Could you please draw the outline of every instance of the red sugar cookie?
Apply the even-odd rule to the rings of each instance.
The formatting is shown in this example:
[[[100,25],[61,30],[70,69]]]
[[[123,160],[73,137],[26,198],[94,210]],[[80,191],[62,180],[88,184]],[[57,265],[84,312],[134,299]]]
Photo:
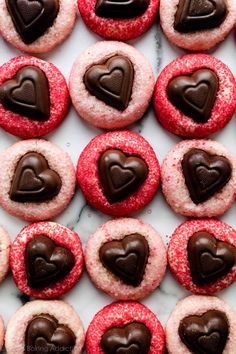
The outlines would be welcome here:
[[[117,302],[107,306],[97,313],[90,324],[86,334],[86,349],[88,354],[99,354],[106,353],[111,354],[115,352],[115,348],[119,348],[121,353],[126,349],[129,345],[130,351],[133,350],[138,353],[147,354],[164,354],[165,346],[164,331],[157,317],[145,306],[137,302]]]
[[[168,250],[168,259],[170,268],[175,278],[188,290],[196,294],[212,294],[221,290],[229,286],[236,278],[236,231],[226,224],[221,221],[214,219],[202,219],[200,220],[192,220],[182,223],[174,232],[171,239]]]
[[[55,129],[60,124],[67,114],[69,103],[69,93],[65,79],[61,72],[52,64],[34,57],[24,56],[20,56],[12,59],[0,68],[0,125],[3,129],[12,134],[24,138],[40,137],[47,134]]]
[[[225,64],[211,55],[201,54],[189,54],[176,59],[164,68],[157,80],[155,88],[154,101],[154,105],[156,116],[164,127],[169,131],[177,135],[196,138],[203,137],[216,132],[224,127],[231,120],[236,108],[236,83],[233,74]]]
[[[51,222],[41,222],[29,225],[23,228],[16,238],[11,248],[10,257],[10,264],[16,286],[23,292],[30,296],[37,298],[47,299],[59,297],[69,291],[79,279],[82,273],[83,267],[83,255],[81,242],[77,234],[64,226]]]
[[[134,132],[128,131],[116,131],[100,135],[94,138],[85,148],[79,158],[77,166],[77,178],[81,189],[88,202],[95,208],[107,214],[119,216],[127,215],[141,209],[151,201],[155,194],[158,187],[160,176],[160,170],[158,161],[152,148],[144,138]]]

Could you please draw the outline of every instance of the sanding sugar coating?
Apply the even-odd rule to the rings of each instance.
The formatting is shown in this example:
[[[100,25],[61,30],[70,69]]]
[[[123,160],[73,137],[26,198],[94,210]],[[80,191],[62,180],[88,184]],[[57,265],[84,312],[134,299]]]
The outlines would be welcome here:
[[[99,35],[103,37],[120,40],[127,40],[138,37],[148,30],[151,25],[155,19],[159,6],[159,0],[151,0],[147,9],[142,15],[127,19],[116,19],[100,17],[95,14],[95,7],[98,0],[78,0],[78,5],[80,13],[86,25],[94,32]]]
[[[87,243],[85,256],[86,268],[93,282],[97,287],[116,299],[123,300],[137,300],[146,296],[154,290],[160,283],[164,275],[166,267],[166,252],[164,244],[158,232],[149,225],[137,219],[125,218],[121,218],[106,223],[100,226],[90,237]],[[99,251],[103,245],[109,242],[123,240],[126,235],[131,235],[136,234],[143,236],[148,243],[149,253],[142,281],[137,287],[129,284],[125,284],[123,280],[116,276],[103,265],[99,256]]]
[[[10,241],[10,237],[6,230],[1,226],[0,227],[0,282],[2,282],[8,272],[9,268],[9,259],[10,247],[11,243]]]
[[[166,341],[168,352],[170,354],[190,354],[191,352],[185,345],[182,341],[178,333],[179,329],[180,322],[186,317],[194,315],[199,316],[203,315],[206,311],[213,310],[220,311],[226,315],[229,326],[229,333],[223,353],[224,354],[231,354],[235,353],[236,349],[236,319],[235,312],[222,300],[216,297],[210,296],[200,296],[192,295],[178,302],[178,303],[168,319],[166,326]]]
[[[153,198],[158,188],[160,177],[160,167],[154,151],[148,142],[142,136],[130,131],[117,131],[99,135],[94,138],[84,149],[79,158],[77,166],[77,178],[82,191],[89,204],[106,214],[120,216],[128,215],[146,206]],[[148,169],[148,173],[145,180],[136,191],[119,202],[111,203],[106,198],[101,182],[99,172],[99,162],[102,154],[109,149],[115,149],[123,151],[127,156],[136,156],[142,159],[146,164]]]
[[[236,183],[236,161],[234,156],[221,144],[215,141],[209,140],[186,140],[179,143],[168,153],[163,162],[161,173],[162,175],[162,191],[168,203],[174,211],[186,216],[199,217],[210,217],[223,214],[231,206],[235,199]],[[229,180],[223,188],[205,201],[198,204],[195,204],[190,197],[189,191],[186,185],[182,167],[183,156],[192,149],[199,149],[205,151],[211,155],[215,155],[224,157],[228,160],[232,167],[231,176]]]
[[[157,317],[145,306],[137,302],[133,302],[119,302],[113,303],[105,307],[97,313],[90,324],[86,334],[86,350],[88,354],[101,354],[105,352],[101,348],[101,344],[100,344],[102,336],[106,331],[112,327],[121,327],[133,322],[136,322],[144,324],[150,330],[151,334],[151,343],[150,348],[148,354],[164,354],[165,346],[164,332],[162,327]]]
[[[11,248],[10,259],[11,268],[14,280],[19,290],[28,295],[37,298],[45,299],[56,298],[66,293],[74,286],[81,276],[83,268],[83,253],[80,238],[75,232],[59,224],[52,222],[38,222],[24,227],[17,236]],[[29,285],[27,280],[26,257],[26,249],[29,242],[37,238],[37,235],[44,235],[51,239],[56,245],[56,247],[64,247],[72,252],[74,259],[74,264],[72,269],[66,276],[52,284],[49,285],[43,288],[34,288]]]
[[[195,233],[202,232],[207,232],[214,236],[217,240],[236,247],[236,232],[233,228],[219,220],[215,219],[200,219],[198,220],[190,220],[183,223],[174,231],[168,249],[168,260],[170,268],[176,280],[188,290],[196,294],[213,294],[229,286],[236,278],[236,268],[235,264],[226,275],[219,277],[219,279],[211,283],[200,286],[193,281],[190,270],[190,265],[188,255],[188,242]]]
[[[85,337],[83,325],[79,317],[73,308],[68,304],[63,301],[51,301],[37,300],[29,302],[18,310],[11,318],[8,324],[5,338],[5,342],[6,350],[8,354],[25,354],[25,333],[29,323],[35,316],[43,314],[47,314],[53,317],[58,321],[59,325],[65,325],[74,333],[76,340],[74,348],[70,354],[81,354],[83,348]]]
[[[4,323],[2,318],[0,315],[0,350],[2,350],[4,342],[5,330]]]
[[[169,131],[177,135],[196,138],[205,137],[210,134],[212,134],[223,128],[230,120],[235,112],[236,104],[236,83],[233,74],[225,64],[213,56],[204,54],[190,54],[178,58],[165,67],[159,76],[156,83],[154,97],[154,105],[156,116],[164,127]],[[218,81],[218,88],[214,102],[214,104],[207,122],[201,123],[191,118],[185,114],[172,103],[168,97],[167,88],[171,80],[179,76],[188,76],[188,78],[197,71],[203,69],[209,69],[216,74]],[[193,78],[193,87],[196,88],[196,83]],[[210,94],[210,88],[208,85],[208,94]],[[199,91],[201,83],[198,83]]]
[[[0,204],[10,214],[28,221],[36,221],[50,219],[61,213],[69,203],[74,193],[76,180],[74,168],[71,160],[68,154],[55,145],[47,141],[39,139],[31,139],[33,140],[28,140],[17,142],[1,153],[0,158],[1,165],[0,178],[1,187],[0,194]],[[29,152],[35,152],[43,156],[46,160],[50,168],[58,174],[61,180],[61,187],[58,194],[50,200],[38,202],[30,202],[24,203],[15,201],[10,199],[9,193],[12,181],[18,161]]]
[[[54,47],[58,45],[69,35],[73,28],[75,23],[76,17],[76,5],[74,1],[68,0],[59,0],[59,11],[56,18],[53,23],[51,27],[48,28],[44,34],[43,34],[31,44],[25,44],[20,36],[16,30],[11,17],[8,11],[5,0],[0,0],[0,32],[4,39],[20,50],[24,52],[33,53],[45,53],[51,51]]]
[[[116,129],[124,127],[133,123],[142,117],[146,110],[153,93],[154,85],[154,77],[152,69],[149,63],[141,53],[133,47],[124,43],[112,41],[105,41],[97,43],[90,47],[78,57],[74,64],[70,75],[69,88],[73,104],[81,118],[98,127],[106,129]],[[130,60],[134,70],[134,77],[131,96],[128,106],[125,110],[121,111],[107,104],[90,93],[87,89],[84,82],[84,76],[87,70],[94,65],[99,64],[103,64],[110,58],[120,55]]]
[[[50,100],[50,114],[47,120],[40,121],[26,117],[7,109],[0,103],[0,125],[3,129],[12,134],[24,138],[30,138],[42,136],[47,134],[56,128],[62,121],[65,117],[67,113],[69,105],[69,93],[65,79],[61,72],[52,64],[37,58],[28,56],[21,56],[12,59],[0,67],[0,86],[9,80],[14,79],[18,72],[22,69],[27,66],[35,67],[41,69],[45,75],[47,80]],[[37,90],[37,83],[34,83],[34,89]]]
[[[174,29],[175,14],[176,14],[178,3],[179,5],[180,0],[161,0],[160,5],[160,20],[162,28],[164,33],[171,42],[176,45],[182,48],[193,51],[200,51],[209,49],[213,47],[225,39],[225,38],[233,28],[236,22],[236,0],[225,0],[228,12],[223,22],[218,26],[214,28],[202,30],[194,31],[186,33],[181,33]]]

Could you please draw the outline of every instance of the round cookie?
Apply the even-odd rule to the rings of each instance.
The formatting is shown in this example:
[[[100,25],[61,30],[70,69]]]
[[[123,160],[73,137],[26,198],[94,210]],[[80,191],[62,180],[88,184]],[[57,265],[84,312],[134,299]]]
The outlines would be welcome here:
[[[137,302],[117,302],[107,306],[97,313],[90,324],[86,334],[86,350],[87,354],[113,354],[118,347],[120,353],[125,353],[126,348],[128,347],[130,353],[155,354],[164,354],[165,346],[164,331],[157,317],[145,306]]]
[[[45,0],[39,4],[28,0],[23,1],[19,3],[17,0],[0,0],[0,32],[5,40],[20,50],[29,53],[43,53],[48,52],[61,43],[69,35],[73,28],[76,18],[76,4],[70,0]]]
[[[160,283],[165,273],[167,260],[165,246],[158,232],[149,225],[137,219],[125,218],[110,221],[100,226],[90,237],[87,243],[85,256],[86,268],[93,282],[97,287],[116,299],[123,300],[136,300],[141,299],[153,291]]]
[[[0,228],[0,284],[4,279],[5,277],[8,272],[9,268],[9,256],[11,243],[9,235],[6,231],[1,225]],[[0,336],[0,350],[1,348],[1,335]],[[0,328],[0,332],[1,334],[1,329]]]
[[[151,99],[154,87],[154,77],[152,69],[149,63],[143,55],[133,47],[124,43],[112,41],[99,42],[90,47],[78,57],[74,64],[70,75],[69,88],[73,104],[79,115],[88,122],[98,127],[106,129],[115,129],[125,127],[141,118],[145,112]]]
[[[127,40],[135,38],[146,32],[154,21],[159,7],[159,0],[133,0],[126,2],[122,1],[108,2],[105,0],[78,0],[78,5],[80,13],[85,23],[89,28],[90,30],[103,37],[121,40]]]
[[[154,105],[156,116],[164,127],[172,133],[182,136],[197,138],[206,136],[214,133],[223,128],[230,120],[235,112],[236,102],[236,83],[233,74],[225,64],[212,56],[204,54],[189,54],[176,59],[164,68],[157,80],[155,88],[154,101]]]
[[[232,204],[235,198],[236,182],[236,169],[235,165],[236,161],[229,151],[221,144],[215,141],[209,140],[186,140],[177,144],[168,154],[165,158],[162,167],[162,190],[167,201],[174,211],[183,215],[195,217],[210,217],[223,214]]]
[[[28,221],[36,221],[50,219],[61,213],[69,203],[74,193],[76,180],[74,168],[71,160],[68,154],[55,145],[47,141],[39,139],[33,139],[18,142],[14,144],[0,154],[0,162],[1,166],[0,175],[0,182],[1,186],[0,193],[0,205],[10,214],[16,216]]]
[[[144,138],[134,132],[128,131],[117,131],[99,135],[91,140],[82,152],[79,158],[77,166],[77,178],[81,189],[85,197],[90,205],[106,214],[118,216],[128,215],[139,210],[148,204],[154,196],[158,188],[160,177],[160,169],[158,161],[152,148]]]
[[[183,285],[188,290],[196,294],[212,294],[221,290],[229,286],[236,278],[236,231],[226,224],[221,221],[214,219],[200,219],[187,221],[181,224],[173,233],[168,249],[168,260],[171,272],[179,283]]]
[[[14,280],[20,291],[32,297],[46,299],[55,298],[59,297],[67,292],[74,286],[81,276],[83,268],[83,253],[80,238],[75,232],[61,225],[51,222],[41,222],[29,225],[23,228],[16,238],[11,248],[10,257],[10,264]]]
[[[40,353],[53,352],[59,352],[63,354],[81,354],[83,348],[85,337],[83,326],[79,317],[73,308],[68,304],[62,301],[49,301],[38,300],[29,302],[18,310],[12,317],[8,324],[6,333],[5,342],[6,350],[8,354],[24,354],[37,353],[37,346]]]
[[[213,47],[225,39],[225,38],[234,27],[236,22],[236,0],[219,0],[212,2],[205,0],[201,1],[191,0],[161,0],[160,5],[160,22],[164,33],[173,44],[185,49],[194,51],[207,50]]]
[[[2,350],[4,342],[5,330],[4,323],[2,318],[0,315],[0,350]]]
[[[8,132],[22,138],[31,138],[45,135],[54,130],[62,121],[65,117],[67,113],[69,105],[69,93],[65,79],[60,71],[52,64],[34,57],[21,56],[12,59],[0,67],[0,126]]]
[[[204,354],[212,353],[217,354],[233,354],[236,350],[236,318],[235,313],[224,301],[212,296],[199,296],[193,295],[181,300],[177,305],[171,314],[166,326],[166,340],[168,352],[170,354],[191,354],[189,353]]]

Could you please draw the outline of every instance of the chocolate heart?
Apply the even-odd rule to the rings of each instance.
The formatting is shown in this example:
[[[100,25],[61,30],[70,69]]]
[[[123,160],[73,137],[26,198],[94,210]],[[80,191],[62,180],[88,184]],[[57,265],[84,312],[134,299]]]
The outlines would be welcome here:
[[[175,30],[185,33],[189,32],[202,30],[214,28],[219,26],[224,20],[228,12],[225,0],[180,0],[179,2],[177,11],[175,15],[175,19],[174,26]]]
[[[188,243],[188,258],[190,265],[190,269],[192,278],[194,283],[201,286],[216,281],[230,272],[232,268],[235,264],[236,255],[236,251],[235,247],[225,242],[217,240],[213,235],[208,232],[204,231],[200,231],[193,234]]]
[[[206,69],[196,70],[192,75],[186,76],[178,76],[170,81],[167,87],[167,91],[168,97],[172,104],[178,108],[182,112],[186,115],[191,118],[195,121],[199,123],[203,123],[207,122],[210,117],[212,109],[215,103],[216,96],[218,89],[218,79],[216,75],[212,70]]]
[[[84,76],[84,83],[88,91],[93,95],[104,102],[108,105],[113,107],[119,110],[124,111],[128,107],[131,96],[133,83],[134,71],[133,66],[130,60],[121,55],[117,55],[108,59],[104,64],[100,65],[94,65],[87,70]]]
[[[147,9],[150,3],[150,0],[98,0],[96,4],[95,11],[96,15],[100,17],[116,19],[127,19],[142,15]]]
[[[60,176],[54,171],[50,168],[45,158],[41,154],[34,152],[29,152],[22,157],[17,164],[11,185],[11,188],[9,193],[10,199],[21,203],[28,202],[33,202],[46,201],[56,196],[59,192],[62,184]]]
[[[48,28],[52,26],[54,21],[57,16],[59,9],[59,0],[6,0],[6,4],[16,30],[19,34],[22,40],[26,44],[31,44],[42,35],[45,33]]]
[[[75,261],[74,257],[70,250],[63,246],[57,246],[55,242],[45,235],[36,235],[32,240],[28,242],[25,253],[26,265],[26,270],[28,285],[33,288],[44,288],[50,285],[55,283],[65,277],[72,269],[74,267]]]
[[[183,158],[182,165],[183,173],[185,178],[185,182],[188,188],[190,196],[193,202],[197,204],[201,203],[207,200],[222,189],[226,185],[230,179],[232,171],[231,165],[228,159],[222,156],[214,155],[202,150],[198,149],[192,149],[186,153]]]
[[[209,310],[200,316],[194,315],[186,317],[180,322],[179,328],[178,332],[181,339],[191,352],[197,354],[222,354],[224,350],[228,336],[229,332],[229,327],[227,318],[225,314],[217,310]]]
[[[64,325],[59,324],[57,320],[50,315],[46,314],[40,314],[42,315],[35,316],[28,325],[26,330],[25,339],[25,350],[26,354],[42,354],[46,353],[63,354],[68,354],[72,352],[76,342],[76,337],[72,330],[68,327]]]
[[[110,203],[118,202],[126,198],[131,194],[135,192],[145,180],[148,174],[148,168],[145,162],[140,158],[133,156],[129,156],[125,155],[122,151],[110,149],[103,153],[99,162],[99,172],[102,184],[106,197]]]
[[[13,112],[29,118],[33,120],[44,121],[48,119],[50,115],[50,105],[49,88],[47,79],[43,71],[37,67],[31,66],[27,66],[19,70],[14,78],[10,80],[5,81],[0,87],[0,100],[3,106],[7,109]]]
[[[134,322],[122,327],[113,327],[107,330],[103,335],[101,341],[101,346],[103,351],[107,354],[137,354],[141,353],[144,354],[148,354],[149,352],[151,341],[151,335],[150,330],[142,323],[138,323]]]
[[[111,271],[117,276],[122,279],[125,283],[130,284],[134,286],[138,286],[142,281],[148,259],[149,253],[149,248],[148,243],[145,238],[141,235],[137,234],[126,235],[122,240],[111,241],[106,243],[100,248],[99,252],[99,256],[101,261],[106,268]]]

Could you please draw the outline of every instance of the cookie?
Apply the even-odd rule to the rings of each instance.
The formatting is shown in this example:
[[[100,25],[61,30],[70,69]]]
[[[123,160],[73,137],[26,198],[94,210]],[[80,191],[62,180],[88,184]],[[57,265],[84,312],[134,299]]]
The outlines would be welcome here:
[[[78,57],[74,64],[70,75],[69,86],[71,98],[74,106],[80,117],[92,124],[98,127],[106,129],[115,129],[125,127],[141,118],[145,112],[151,99],[154,87],[154,77],[152,69],[149,63],[140,52],[133,47],[124,43],[112,41],[99,42],[89,48]]]
[[[164,332],[160,323],[156,316],[145,306],[137,302],[117,302],[107,306],[97,313],[90,324],[86,336],[86,350],[87,354],[112,354],[116,352],[123,353],[161,354],[164,354],[165,345]]]
[[[227,287],[236,280],[236,232],[233,228],[219,220],[213,219],[200,219],[198,220],[190,220],[183,223],[174,231],[168,249],[168,258],[170,269],[176,280],[188,290],[196,294],[213,294]]]
[[[77,178],[81,189],[85,197],[90,205],[106,214],[118,216],[128,215],[139,210],[148,204],[154,196],[158,188],[160,177],[160,169],[158,161],[152,148],[144,138],[134,132],[128,131],[117,131],[99,135],[92,139],[82,152],[79,158],[77,166]]]
[[[69,203],[74,193],[76,180],[74,168],[71,160],[68,154],[55,145],[47,141],[39,139],[32,139],[18,142],[14,144],[0,154],[0,162],[1,166],[0,175],[0,204],[8,213],[28,221],[36,221],[50,219],[54,217],[63,211]]]
[[[83,253],[80,238],[75,232],[63,226],[53,222],[41,222],[29,225],[23,228],[16,238],[11,248],[10,257],[10,264],[14,280],[20,291],[31,297],[44,299],[57,298],[69,291],[74,286],[81,276],[83,268]]]
[[[162,190],[167,201],[174,211],[186,216],[199,217],[210,217],[223,214],[232,204],[235,198],[236,184],[236,160],[226,148],[221,144],[215,141],[209,140],[186,140],[177,144],[168,154],[164,160],[162,167]]]
[[[207,50],[215,46],[225,39],[225,38],[234,27],[236,22],[236,0],[222,0],[212,1],[204,0],[200,1],[196,0],[161,0],[160,5],[160,20],[163,31],[169,40],[169,41],[178,46],[185,49],[194,51]]]
[[[3,281],[8,272],[9,268],[9,256],[11,243],[9,235],[5,229],[1,226],[0,227],[0,283]],[[1,347],[1,339],[0,340],[0,349]],[[0,332],[1,334],[1,330],[0,328]]]
[[[48,52],[61,43],[69,35],[73,28],[76,18],[76,6],[73,0],[45,0],[38,2],[33,2],[29,0],[20,1],[14,0],[0,0],[0,32],[5,40],[15,47],[24,52],[33,53],[43,53]]]
[[[153,291],[160,283],[165,273],[167,260],[166,259],[166,252],[164,244],[159,233],[149,225],[137,219],[126,218],[122,218],[107,222],[99,227],[90,237],[87,243],[85,255],[86,268],[94,285],[116,299],[123,300],[136,300],[141,299]]]
[[[108,38],[122,40],[128,40],[139,36],[146,32],[154,21],[159,7],[159,0],[133,0],[125,2],[121,0],[119,1],[95,0],[78,0],[78,5],[80,13],[85,23],[90,30],[103,37]]]
[[[5,342],[6,350],[8,354],[23,354],[55,352],[55,353],[70,354],[81,354],[82,352],[85,337],[82,323],[79,317],[73,308],[68,304],[62,301],[49,301],[37,300],[29,302],[18,310],[12,317],[8,324],[6,333]]]
[[[196,138],[201,137],[205,137],[216,132],[224,127],[230,120],[235,112],[236,102],[236,83],[233,74],[225,64],[212,56],[204,54],[189,54],[176,59],[164,68],[157,80],[155,88],[154,101],[154,106],[156,115],[161,124],[169,131],[177,135]]]
[[[2,350],[4,342],[5,330],[4,323],[2,318],[0,315],[0,350]]]
[[[0,125],[3,129],[12,134],[24,138],[30,138],[43,136],[54,130],[62,121],[65,117],[67,113],[69,105],[69,93],[65,79],[60,71],[52,64],[34,57],[21,56],[12,59],[0,68]]]
[[[235,313],[224,301],[212,296],[199,296],[193,295],[181,300],[177,305],[171,314],[166,326],[166,340],[168,352],[170,354],[188,354],[192,353],[201,354],[232,354],[236,352],[236,318]]]

